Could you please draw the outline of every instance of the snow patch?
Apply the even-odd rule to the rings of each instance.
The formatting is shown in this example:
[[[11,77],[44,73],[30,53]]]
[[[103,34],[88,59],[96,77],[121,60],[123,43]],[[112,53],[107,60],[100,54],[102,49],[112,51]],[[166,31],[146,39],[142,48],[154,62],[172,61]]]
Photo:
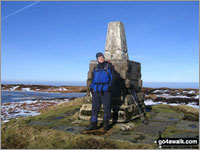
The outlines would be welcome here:
[[[183,91],[183,93],[194,94],[196,92],[193,90],[189,91]]]
[[[22,88],[22,91],[33,91],[29,89],[31,88]]]
[[[20,101],[17,103],[21,103],[32,104],[37,102],[38,101],[28,100],[26,101]]]
[[[21,86],[15,86],[9,89],[12,91],[13,91],[17,88]]]
[[[181,95],[173,96],[169,94],[164,94],[166,93],[159,95],[155,95],[158,97],[165,97],[166,99],[173,98],[185,98],[190,99],[192,98],[184,95]]]
[[[50,106],[57,104],[61,104],[69,101],[69,99],[65,99],[59,100],[60,99],[55,99],[53,100],[30,100],[17,102],[7,103],[3,103],[1,106],[1,118],[2,122],[8,122],[9,119],[14,118],[23,117],[39,115],[39,110],[47,107]]]
[[[164,104],[168,104],[165,102],[154,102],[150,99],[148,99],[144,101],[145,105],[151,105]]]
[[[193,98],[198,99],[199,99],[199,95],[197,95]]]
[[[197,104],[193,102],[194,103],[189,103],[185,105],[190,106],[191,106],[191,107],[199,109],[199,105],[197,105]]]
[[[151,93],[159,93],[160,92],[161,93],[170,92],[167,90],[156,90]]]
[[[9,122],[9,120],[3,120],[5,121],[1,121],[4,123]]]
[[[173,106],[177,106],[181,104],[173,103],[169,103],[168,105]]]
[[[60,88],[57,90],[62,91],[67,91],[69,89],[64,88]]]

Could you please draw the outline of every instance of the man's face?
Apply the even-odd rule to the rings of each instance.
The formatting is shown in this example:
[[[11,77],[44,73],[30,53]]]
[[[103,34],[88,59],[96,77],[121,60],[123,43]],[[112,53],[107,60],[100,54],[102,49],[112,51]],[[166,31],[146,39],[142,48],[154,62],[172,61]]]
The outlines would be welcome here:
[[[98,57],[98,61],[99,63],[103,63],[104,62],[104,58],[105,57],[102,56]]]

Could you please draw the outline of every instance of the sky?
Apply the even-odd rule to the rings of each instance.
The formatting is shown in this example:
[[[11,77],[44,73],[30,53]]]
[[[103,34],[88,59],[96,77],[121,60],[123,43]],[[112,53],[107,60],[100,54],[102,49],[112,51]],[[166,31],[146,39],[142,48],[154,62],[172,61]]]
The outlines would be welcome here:
[[[168,1],[164,2],[156,1],[108,2],[90,2],[48,1],[39,2],[31,1],[12,2],[4,1],[1,4],[1,81],[86,81],[89,68],[89,64],[91,60],[95,60],[96,52],[105,52],[105,45],[108,23],[114,21],[119,21],[123,22],[125,29],[129,59],[141,63],[142,78],[143,82],[199,82],[199,2],[195,1]]]

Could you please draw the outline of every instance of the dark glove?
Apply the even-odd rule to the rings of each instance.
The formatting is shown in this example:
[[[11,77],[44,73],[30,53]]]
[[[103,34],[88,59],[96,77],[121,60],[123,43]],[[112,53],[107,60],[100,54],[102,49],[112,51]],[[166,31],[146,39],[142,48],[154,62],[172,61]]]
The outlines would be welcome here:
[[[91,91],[92,93],[92,89],[90,87],[87,91],[87,94],[89,97],[90,93]]]
[[[110,92],[112,87],[110,85],[108,88],[109,93]]]
[[[90,87],[89,92],[93,93],[93,88],[91,88]]]

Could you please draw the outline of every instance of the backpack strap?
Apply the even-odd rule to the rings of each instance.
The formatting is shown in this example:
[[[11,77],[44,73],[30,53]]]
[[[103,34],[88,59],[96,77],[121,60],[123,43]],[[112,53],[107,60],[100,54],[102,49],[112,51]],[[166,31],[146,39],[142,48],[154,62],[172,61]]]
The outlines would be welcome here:
[[[94,69],[96,72],[99,71],[98,66],[97,64]]]
[[[94,69],[95,72],[98,72],[99,71],[98,66],[97,64]],[[97,84],[96,91],[98,92],[99,83],[94,83]]]
[[[108,63],[106,63],[105,67],[104,65],[104,70],[107,70],[108,68]]]
[[[108,84],[109,83],[111,79],[110,75],[107,70],[108,70],[108,63],[106,63],[106,66],[105,64],[104,69],[109,78]]]

